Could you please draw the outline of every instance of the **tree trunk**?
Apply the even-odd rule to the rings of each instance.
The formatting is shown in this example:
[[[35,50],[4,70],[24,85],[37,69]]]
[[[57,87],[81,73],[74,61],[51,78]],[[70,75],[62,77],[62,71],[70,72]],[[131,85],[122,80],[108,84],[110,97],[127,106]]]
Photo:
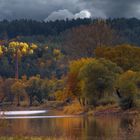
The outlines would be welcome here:
[[[81,99],[82,98],[78,97],[78,102],[79,100],[80,105],[82,105]]]
[[[32,106],[32,101],[33,99],[31,95],[30,98],[30,102],[29,106]]]
[[[121,99],[122,97],[120,93],[119,89],[116,89],[116,93],[119,98]]]
[[[19,77],[18,64],[18,51],[16,51],[15,62],[15,78],[18,79]]]
[[[2,104],[4,100],[6,97],[7,96],[5,96],[1,99],[0,104]]]
[[[18,101],[17,106],[20,106],[20,96],[18,94],[17,99],[17,103]]]
[[[102,98],[103,94],[102,90],[99,91],[99,97],[98,95],[99,100]]]

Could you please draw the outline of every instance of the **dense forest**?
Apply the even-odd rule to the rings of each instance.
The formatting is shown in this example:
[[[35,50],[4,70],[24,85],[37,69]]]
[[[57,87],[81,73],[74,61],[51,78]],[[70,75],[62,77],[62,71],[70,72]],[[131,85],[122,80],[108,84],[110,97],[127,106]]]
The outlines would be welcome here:
[[[41,36],[39,37],[38,37],[38,41],[43,41],[44,38],[50,36],[57,36],[61,33],[69,29],[76,28],[74,27],[78,27],[81,25],[88,25],[96,23],[96,21],[99,19],[85,19],[61,20],[52,21],[46,22],[42,21],[38,21],[22,19],[20,20],[16,20],[10,21],[6,20],[0,21],[0,39],[9,39],[17,37],[18,36]],[[114,19],[109,19],[105,20],[107,25],[111,27],[113,29],[122,37],[121,39],[125,42],[133,44],[138,45],[140,44],[139,38],[140,34],[140,20],[135,18],[125,19],[127,18],[118,18]]]
[[[35,102],[41,104],[49,100],[58,100],[62,101],[75,99],[79,102],[81,106],[91,105],[95,106],[113,104],[118,103],[122,109],[128,109],[139,105],[140,73],[140,47],[139,49],[140,41],[140,20],[134,18],[130,19],[121,18],[117,19],[109,19],[105,20],[97,19],[87,19],[67,20],[44,22],[30,20],[0,21],[0,36],[1,40],[0,53],[0,93],[1,97],[0,102],[10,102],[12,105],[16,99],[18,107],[21,101],[25,100],[29,100],[29,105],[32,106]]]

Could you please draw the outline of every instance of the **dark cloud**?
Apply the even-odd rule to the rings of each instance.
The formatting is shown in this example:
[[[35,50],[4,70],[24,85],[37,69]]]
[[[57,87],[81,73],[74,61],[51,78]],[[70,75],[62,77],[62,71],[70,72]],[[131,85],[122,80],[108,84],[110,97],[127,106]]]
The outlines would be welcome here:
[[[76,16],[83,17],[85,13],[82,12],[85,11],[90,12],[92,17],[104,17],[102,18],[111,17],[135,17],[140,18],[140,0],[0,0],[0,19],[11,19],[30,18],[40,20],[45,20],[43,19],[49,20],[70,18],[74,17],[74,19],[77,13],[78,15]]]
[[[105,11],[106,15],[110,16],[111,17],[136,17],[140,18],[140,10],[139,12],[140,6],[140,1],[138,0],[115,0],[117,1],[113,0],[108,0],[108,4],[107,2],[106,5]],[[107,4],[108,6],[111,8],[107,8]]]

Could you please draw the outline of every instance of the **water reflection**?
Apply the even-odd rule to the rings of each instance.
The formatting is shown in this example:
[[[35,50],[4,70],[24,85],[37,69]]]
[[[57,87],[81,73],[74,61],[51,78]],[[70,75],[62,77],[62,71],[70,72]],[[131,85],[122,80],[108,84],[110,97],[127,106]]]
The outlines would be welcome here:
[[[8,123],[8,127],[0,127],[0,136],[13,136],[17,135],[24,136],[41,136],[60,137],[65,136],[73,140],[102,140],[139,140],[140,138],[140,130],[139,125],[140,127],[140,122],[139,118],[129,117],[125,118],[109,117],[96,118],[90,117],[91,118],[85,117],[75,117],[77,118],[71,117],[73,118],[56,118],[28,119],[16,119],[4,120]]]
[[[39,114],[43,114],[49,112],[46,110],[31,110],[29,111],[0,111],[0,115],[8,116],[12,116],[23,115],[32,115]]]
[[[125,118],[127,117],[121,119],[120,127],[123,128],[121,129],[125,131],[127,135],[132,134],[135,132],[136,122],[135,118],[129,118],[131,117]]]
[[[128,117],[130,116],[121,118],[120,125],[121,132],[124,132],[122,134],[124,139],[128,140],[130,137],[134,137],[135,135],[136,130],[140,128],[137,128],[136,121],[137,123],[136,117]]]

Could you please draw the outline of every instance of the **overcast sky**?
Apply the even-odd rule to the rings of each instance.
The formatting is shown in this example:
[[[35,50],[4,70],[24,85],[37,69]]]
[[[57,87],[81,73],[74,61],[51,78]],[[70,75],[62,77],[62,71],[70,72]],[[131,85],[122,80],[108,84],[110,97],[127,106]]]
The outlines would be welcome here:
[[[5,19],[10,19],[8,20],[15,19],[26,18],[30,19],[41,20],[49,21],[50,20],[62,19],[71,18],[69,19],[76,18],[74,19],[79,18],[99,17],[103,18],[114,17],[127,17],[127,18],[131,17],[135,17],[140,18],[140,0],[0,0],[0,20]]]

